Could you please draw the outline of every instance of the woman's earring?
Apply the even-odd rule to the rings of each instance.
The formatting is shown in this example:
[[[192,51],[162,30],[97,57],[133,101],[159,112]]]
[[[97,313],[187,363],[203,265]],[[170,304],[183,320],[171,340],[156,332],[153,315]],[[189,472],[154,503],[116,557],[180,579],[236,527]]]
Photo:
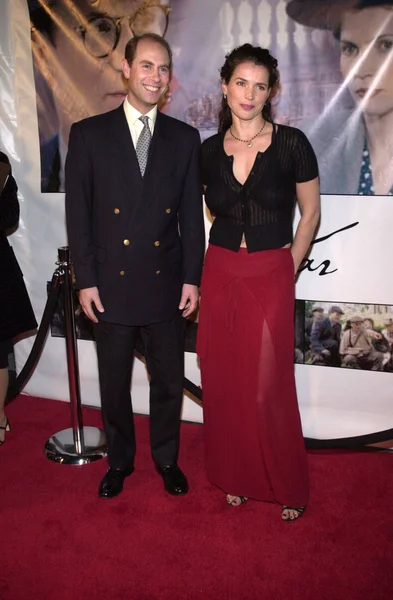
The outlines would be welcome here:
[[[224,94],[223,96],[226,101],[227,98],[227,94]]]

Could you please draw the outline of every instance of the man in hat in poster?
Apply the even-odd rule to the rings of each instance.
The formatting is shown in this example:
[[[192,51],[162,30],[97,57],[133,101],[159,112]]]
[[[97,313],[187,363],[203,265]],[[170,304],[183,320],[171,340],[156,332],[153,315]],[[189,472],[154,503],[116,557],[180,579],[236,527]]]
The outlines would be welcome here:
[[[390,351],[392,351],[393,345],[393,319],[391,318],[387,318],[389,319],[386,319],[384,324],[385,326],[381,333],[385,337],[388,342],[389,343]]]
[[[344,313],[339,306],[333,305],[329,310],[328,317],[324,319],[319,318],[315,320],[312,327],[310,344],[311,350],[311,360],[312,364],[317,364],[323,366],[340,366],[339,346],[340,344],[342,327],[339,321]]]
[[[364,319],[358,315],[353,315],[350,320],[350,328],[345,331],[342,338],[340,346],[340,353],[342,357],[342,366],[352,368],[376,371],[381,371],[383,362],[383,354],[374,350],[373,343],[364,326]]]

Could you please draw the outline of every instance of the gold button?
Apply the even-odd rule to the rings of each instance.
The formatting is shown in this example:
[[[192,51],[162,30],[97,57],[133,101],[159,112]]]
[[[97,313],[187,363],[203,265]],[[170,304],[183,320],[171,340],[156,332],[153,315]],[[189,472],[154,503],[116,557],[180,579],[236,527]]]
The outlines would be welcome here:
[[[156,247],[160,246],[160,241],[155,241],[154,244]]]
[[[121,211],[117,208],[115,208],[114,211],[115,214],[119,214],[120,212]]]
[[[126,273],[123,271],[124,270],[120,271],[120,275],[122,276]]]
[[[125,239],[123,243],[124,243],[125,246],[128,246],[130,243],[131,242],[127,239]]]
[[[169,208],[167,208],[166,211],[167,214],[170,214],[171,213],[171,209]]]
[[[159,270],[158,270],[156,271],[156,275],[158,275],[162,272]]]

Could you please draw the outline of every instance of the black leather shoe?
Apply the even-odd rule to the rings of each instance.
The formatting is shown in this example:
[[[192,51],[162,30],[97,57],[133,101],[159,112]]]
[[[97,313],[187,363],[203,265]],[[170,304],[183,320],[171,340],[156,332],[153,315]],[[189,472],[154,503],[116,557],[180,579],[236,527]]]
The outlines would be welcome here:
[[[168,465],[163,467],[157,467],[159,473],[162,477],[164,482],[164,487],[166,491],[170,494],[175,495],[185,495],[188,491],[188,483],[186,477],[181,470],[176,464],[172,466]]]
[[[99,490],[98,494],[100,498],[112,498],[118,495],[122,492],[123,488],[124,479],[132,473],[134,469],[128,469],[126,470],[110,468],[109,469],[100,483]]]

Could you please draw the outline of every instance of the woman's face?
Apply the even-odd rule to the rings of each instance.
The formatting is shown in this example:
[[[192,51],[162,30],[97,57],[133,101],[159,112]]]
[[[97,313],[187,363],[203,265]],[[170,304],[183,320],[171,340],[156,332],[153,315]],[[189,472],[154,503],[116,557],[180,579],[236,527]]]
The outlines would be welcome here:
[[[389,7],[373,7],[360,10],[345,11],[342,21],[340,38],[341,56],[340,64],[343,77],[347,79],[349,90],[355,102],[360,105],[363,111],[371,115],[381,116],[393,111],[393,10]]]
[[[269,71],[263,66],[254,64],[253,62],[245,62],[236,67],[228,84],[223,83],[222,86],[223,93],[227,95],[228,104],[233,114],[242,120],[251,121],[260,115],[264,105],[270,94],[269,81]]]

